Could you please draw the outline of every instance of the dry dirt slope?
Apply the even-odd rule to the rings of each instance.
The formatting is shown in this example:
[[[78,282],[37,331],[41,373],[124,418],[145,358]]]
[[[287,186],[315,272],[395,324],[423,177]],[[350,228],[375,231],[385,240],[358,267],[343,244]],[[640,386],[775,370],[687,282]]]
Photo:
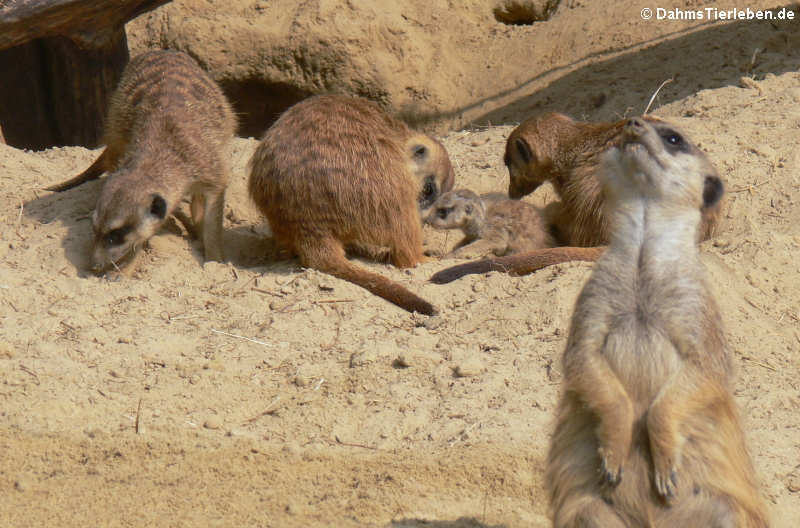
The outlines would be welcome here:
[[[268,246],[251,227],[260,221],[244,195],[244,164],[255,142],[238,139],[232,155],[236,168],[227,214],[229,264],[201,265],[197,249],[178,232],[156,237],[139,277],[112,284],[83,272],[91,209],[100,185],[95,183],[58,196],[38,190],[84,169],[96,154],[76,147],[33,153],[0,147],[0,526],[427,526],[448,527],[547,526],[542,471],[560,380],[560,357],[574,298],[591,271],[589,264],[561,265],[528,277],[471,277],[442,287],[424,281],[447,262],[429,262],[407,273],[381,265],[366,264],[409,285],[442,307],[440,318],[415,318],[351,285],[286,262],[264,261]],[[656,112],[681,124],[709,154],[728,183],[730,203],[725,226],[718,240],[703,245],[704,257],[725,318],[739,376],[735,387],[757,469],[777,527],[800,526],[800,286],[797,279],[800,268],[800,74],[790,71],[743,88],[733,85],[684,96]],[[503,190],[508,182],[500,157],[509,126],[450,133],[444,140],[457,166],[459,184],[480,191]],[[451,244],[457,238],[430,233],[431,244]],[[553,193],[543,188],[532,200],[550,199]],[[457,367],[474,375],[456,377]]]

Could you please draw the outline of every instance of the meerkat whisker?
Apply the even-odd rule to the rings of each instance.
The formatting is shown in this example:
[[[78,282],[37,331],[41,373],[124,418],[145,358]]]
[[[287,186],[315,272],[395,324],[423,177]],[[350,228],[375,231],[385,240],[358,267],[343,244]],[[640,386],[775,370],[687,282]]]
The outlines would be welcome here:
[[[651,106],[658,94],[665,85],[674,81],[674,78],[669,78],[661,83],[654,93],[652,95],[642,115],[647,115]]]

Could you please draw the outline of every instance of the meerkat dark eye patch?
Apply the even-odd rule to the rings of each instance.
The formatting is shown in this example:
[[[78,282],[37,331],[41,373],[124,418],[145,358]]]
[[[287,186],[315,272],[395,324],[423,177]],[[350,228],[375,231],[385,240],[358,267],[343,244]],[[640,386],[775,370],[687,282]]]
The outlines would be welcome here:
[[[129,233],[133,230],[133,226],[123,226],[123,227],[112,230],[105,234],[103,238],[103,242],[106,247],[111,247],[118,246],[123,244],[128,233]]]
[[[150,208],[150,213],[160,219],[164,219],[166,215],[167,207],[166,201],[161,196],[157,194],[153,196]]]
[[[707,208],[712,206],[719,202],[724,193],[724,184],[718,176],[714,175],[705,176],[703,194],[703,205]]]
[[[688,144],[680,134],[671,129],[663,129],[659,134],[666,147],[671,151],[675,151],[688,152],[689,148]]]
[[[532,163],[530,162],[534,160],[534,155],[527,142],[521,138],[517,138],[514,143],[516,148],[519,155],[526,164]]]
[[[422,145],[416,145],[412,148],[413,156],[416,160],[423,160],[427,158],[428,154],[428,150],[426,146]]]
[[[418,200],[420,207],[423,208],[429,207],[435,201],[438,196],[438,190],[434,175],[428,175],[425,179]]]
[[[449,208],[441,208],[437,209],[437,216],[441,219],[446,219],[453,210],[453,206]]]

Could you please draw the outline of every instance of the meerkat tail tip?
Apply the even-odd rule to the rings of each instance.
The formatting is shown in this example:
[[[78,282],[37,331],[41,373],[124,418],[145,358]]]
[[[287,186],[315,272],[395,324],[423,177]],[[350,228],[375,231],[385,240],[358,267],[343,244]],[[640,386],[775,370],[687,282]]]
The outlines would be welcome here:
[[[86,170],[74,177],[61,183],[45,187],[46,191],[62,192],[81,185],[84,183],[97,179],[105,172],[105,150]]]

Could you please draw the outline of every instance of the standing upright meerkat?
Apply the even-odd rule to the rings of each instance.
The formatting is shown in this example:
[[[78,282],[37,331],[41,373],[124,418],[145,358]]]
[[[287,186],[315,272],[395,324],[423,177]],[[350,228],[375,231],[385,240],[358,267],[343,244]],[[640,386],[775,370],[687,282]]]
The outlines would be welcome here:
[[[303,266],[314,268],[351,282],[407,310],[430,315],[437,311],[431,304],[390,279],[355,266],[346,257],[344,248],[356,248],[360,253],[378,256],[385,247],[391,263],[400,268],[412,267],[423,260],[421,211],[431,206],[441,193],[452,189],[454,174],[446,149],[433,138],[413,132],[403,123],[387,115],[376,104],[362,99],[335,95],[309,97],[287,110],[267,131],[250,160],[249,194],[267,219],[277,242],[298,256]]]
[[[459,265],[443,270],[432,277],[433,282],[446,283],[468,274],[499,271],[522,275],[552,264],[572,260],[592,261],[599,257],[608,241],[609,222],[604,211],[604,195],[598,177],[601,156],[621,140],[626,120],[609,123],[576,121],[561,113],[548,113],[527,120],[513,130],[507,141],[504,159],[510,178],[508,193],[512,199],[520,199],[548,181],[552,183],[561,203],[548,208],[548,221],[552,225],[559,245],[564,247],[534,251],[529,253]],[[706,240],[715,234],[721,216],[721,201],[711,206],[703,206],[701,227],[698,233],[698,241]],[[642,119],[652,123],[663,123],[660,119],[645,115]],[[587,248],[574,251],[566,247]]]
[[[90,267],[97,272],[129,265],[134,259],[139,248],[158,231],[169,215],[174,214],[202,239],[206,260],[223,260],[222,228],[225,191],[230,177],[228,147],[236,128],[235,116],[221,89],[191,57],[178,51],[150,51],[133,58],[124,70],[118,86],[111,97],[104,137],[106,149],[91,166],[73,179],[48,189],[62,192],[109,172],[91,218],[94,235]],[[177,209],[182,199],[190,195],[193,228]]]
[[[577,300],[563,361],[564,388],[547,462],[546,483],[550,496],[554,527],[607,528],[641,526],[656,528],[692,527],[764,528],[769,522],[759,492],[732,393],[732,367],[717,306],[709,290],[696,242],[701,224],[701,207],[713,207],[723,196],[723,183],[703,153],[669,124],[634,117],[623,126],[620,145],[605,156],[602,174],[610,225],[610,243]]]
[[[553,238],[539,208],[522,201],[499,198],[482,198],[469,189],[459,189],[444,193],[434,204],[423,222],[437,229],[460,229],[465,237],[445,256],[459,258],[475,258],[493,254],[499,256],[554,246]]]

